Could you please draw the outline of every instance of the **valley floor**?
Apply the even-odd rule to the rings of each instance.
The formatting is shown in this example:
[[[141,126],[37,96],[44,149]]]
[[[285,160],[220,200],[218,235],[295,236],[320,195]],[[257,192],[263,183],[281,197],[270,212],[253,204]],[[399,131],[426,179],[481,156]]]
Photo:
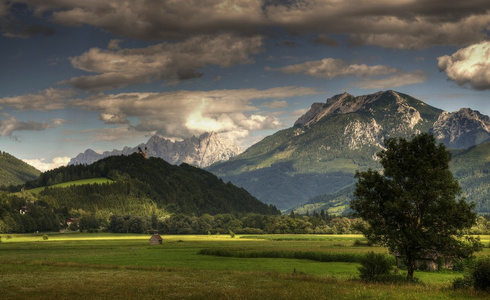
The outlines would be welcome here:
[[[451,281],[457,277],[463,277],[461,272],[416,272],[416,276],[424,283],[413,285],[369,284],[358,280],[357,262],[320,262],[304,259],[223,257],[197,254],[202,249],[225,249],[237,251],[310,251],[360,254],[369,251],[386,253],[386,249],[379,247],[354,246],[354,240],[362,240],[362,236],[350,235],[297,235],[237,236],[233,238],[227,235],[215,236],[163,236],[163,245],[149,245],[149,235],[98,234],[53,234],[45,241],[41,235],[4,235],[0,244],[0,289],[2,299],[157,299],[367,299],[457,299],[488,298],[488,294],[472,291],[456,291],[450,288]],[[483,237],[484,244],[488,246],[488,237]],[[485,248],[483,255],[489,254],[489,249]]]

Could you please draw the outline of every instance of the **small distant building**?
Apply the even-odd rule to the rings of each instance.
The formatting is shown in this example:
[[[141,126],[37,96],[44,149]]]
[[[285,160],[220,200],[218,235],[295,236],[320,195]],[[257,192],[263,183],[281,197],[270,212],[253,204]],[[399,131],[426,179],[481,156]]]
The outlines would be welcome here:
[[[66,221],[67,226],[69,227],[73,224],[78,227],[79,227],[79,218],[68,218]]]
[[[139,148],[138,146],[138,154],[143,156],[144,158],[148,158],[148,150],[146,146],[144,152],[143,151],[140,146]]]
[[[27,206],[22,206],[19,211],[19,213],[23,215],[27,213],[28,211],[28,210]]]
[[[415,260],[415,268],[421,270],[434,271],[438,271],[439,268],[446,269],[453,269],[453,259],[449,257],[445,257],[435,252],[424,255],[426,256],[419,258]],[[397,267],[403,267],[404,265],[403,260],[404,262],[404,257],[397,253],[393,253],[397,261]]]
[[[162,244],[163,240],[161,236],[157,233],[156,233],[150,238],[149,242],[151,245],[155,245]]]

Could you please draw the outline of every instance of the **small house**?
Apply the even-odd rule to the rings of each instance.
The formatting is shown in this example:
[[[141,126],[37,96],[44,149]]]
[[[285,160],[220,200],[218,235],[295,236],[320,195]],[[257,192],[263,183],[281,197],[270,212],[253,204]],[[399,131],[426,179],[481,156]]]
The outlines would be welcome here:
[[[453,269],[453,259],[449,257],[445,257],[434,252],[425,255],[424,257],[419,258],[415,260],[415,268],[419,270],[436,271],[440,268],[445,269]],[[404,267],[404,262],[403,264],[404,258],[398,253],[393,253],[397,261],[397,267]]]
[[[150,239],[149,241],[150,245],[155,245],[162,244],[163,240],[161,236],[157,233],[155,233]]]
[[[23,215],[27,213],[28,211],[28,207],[26,206],[22,206],[19,211],[19,213]]]

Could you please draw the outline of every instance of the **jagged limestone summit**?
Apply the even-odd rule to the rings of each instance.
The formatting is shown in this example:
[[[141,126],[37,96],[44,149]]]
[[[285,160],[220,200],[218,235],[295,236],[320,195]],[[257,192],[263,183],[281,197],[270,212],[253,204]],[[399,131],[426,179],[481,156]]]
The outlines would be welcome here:
[[[138,151],[138,147],[142,149],[147,148],[149,157],[159,157],[171,164],[179,165],[183,163],[198,167],[205,167],[217,162],[226,160],[237,155],[241,152],[240,148],[230,140],[223,138],[217,133],[205,133],[197,137],[193,136],[181,141],[174,141],[155,135],[150,138],[146,144],[141,144],[135,147],[126,147],[122,150],[105,151],[101,154],[97,153],[92,149],[88,149],[70,160],[69,165],[83,164],[88,165],[108,156],[121,155],[129,155]]]
[[[322,103],[314,103],[308,112],[299,118],[292,127],[278,132],[265,138],[242,153],[226,162],[217,163],[207,169],[222,178],[246,189],[259,199],[267,203],[276,205],[279,209],[286,209],[305,202],[316,196],[334,193],[354,183],[353,173],[357,170],[365,170],[369,168],[378,168],[375,153],[381,151],[385,138],[396,137],[410,138],[414,134],[425,132],[434,132],[435,136],[448,147],[454,149],[467,148],[490,139],[488,117],[469,109],[453,113],[445,112],[408,95],[390,90],[356,97],[347,93],[333,96]]]

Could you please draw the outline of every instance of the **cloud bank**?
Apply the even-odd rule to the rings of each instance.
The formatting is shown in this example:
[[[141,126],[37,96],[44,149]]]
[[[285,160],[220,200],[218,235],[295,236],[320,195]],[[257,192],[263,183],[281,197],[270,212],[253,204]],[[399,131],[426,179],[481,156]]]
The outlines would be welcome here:
[[[71,58],[71,63],[74,68],[97,74],[77,77],[61,82],[61,84],[68,84],[80,89],[92,92],[115,89],[138,83],[164,80],[171,83],[189,79],[198,78],[203,75],[198,69],[210,65],[217,65],[224,68],[237,64],[245,64],[253,61],[250,56],[261,52],[262,42],[262,37],[258,36],[248,37],[239,37],[228,34],[222,34],[214,36],[198,36],[179,43],[162,43],[145,48],[123,49],[118,46],[120,41],[112,40],[107,49],[93,48],[79,56]]]
[[[490,27],[490,2],[485,0],[462,1],[456,0],[435,0],[431,1],[419,0],[395,1],[388,0],[374,1],[340,1],[336,0],[256,1],[241,0],[229,1],[215,0],[143,1],[117,0],[100,1],[18,0],[11,0],[11,3],[23,3],[32,8],[38,17],[47,16],[51,22],[65,26],[90,25],[119,36],[135,39],[152,40],[184,40],[192,36],[214,34],[218,32],[250,36],[269,32],[271,28],[281,28],[294,34],[301,33],[319,34],[318,42],[336,46],[336,41],[325,38],[332,34],[346,34],[351,44],[360,45],[372,45],[397,49],[416,49],[439,45],[468,45],[488,38],[485,32]]]
[[[67,165],[71,159],[72,158],[64,156],[62,157],[57,157],[53,158],[50,162],[46,162],[46,158],[36,159],[23,159],[24,162],[34,167],[42,172],[43,172]]]
[[[18,136],[17,136],[12,133],[19,131],[41,131],[61,126],[66,120],[60,119],[54,119],[49,122],[39,122],[27,121],[29,122],[20,121],[13,117],[9,117],[9,119],[0,120],[0,136],[7,136],[14,140],[18,140]]]
[[[271,103],[265,105],[271,107],[280,107],[285,105],[282,99],[292,97],[318,94],[314,88],[288,86],[263,90],[251,89],[200,91],[181,91],[161,93],[126,93],[106,95],[101,93],[82,100],[76,100],[71,104],[82,109],[99,112],[99,118],[107,124],[118,125],[127,125],[136,131],[151,132],[165,136],[180,137],[186,137],[212,131],[229,134],[228,136],[244,137],[251,131],[280,128],[284,126],[275,115],[262,113],[259,107],[253,104],[253,100],[266,99],[274,99]],[[130,122],[136,118],[136,123]]]
[[[354,83],[355,86],[366,89],[381,89],[398,87],[418,83],[426,82],[426,76],[424,72],[420,71],[406,72],[400,69],[384,65],[379,65],[369,66],[365,64],[350,64],[341,59],[325,58],[325,59],[297,64],[275,69],[271,68],[265,68],[269,71],[279,71],[288,74],[300,74],[317,77],[331,79],[338,77],[351,76],[362,78],[361,81]]]

